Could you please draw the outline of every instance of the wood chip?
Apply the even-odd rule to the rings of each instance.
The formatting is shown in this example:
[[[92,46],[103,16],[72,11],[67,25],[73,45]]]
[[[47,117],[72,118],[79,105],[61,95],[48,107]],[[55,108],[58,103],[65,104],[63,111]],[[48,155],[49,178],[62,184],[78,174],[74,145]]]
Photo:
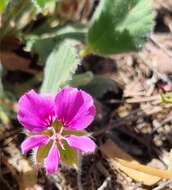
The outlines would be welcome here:
[[[105,144],[101,145],[100,149],[108,158],[111,164],[118,168],[123,172],[133,179],[134,180],[138,182],[142,182],[144,185],[151,186],[155,185],[161,178],[156,176],[151,175],[138,171],[135,169],[129,168],[120,163],[119,159],[122,160],[126,160],[126,161],[134,163],[140,165],[135,159],[128,154],[122,150],[119,146],[115,144],[110,140],[108,140]]]
[[[0,64],[1,64],[8,70],[13,71],[18,70],[26,72],[31,74],[35,74],[39,72],[38,71],[34,69],[29,68],[31,63],[31,60],[29,59],[27,59],[16,54],[12,52],[0,52]]]

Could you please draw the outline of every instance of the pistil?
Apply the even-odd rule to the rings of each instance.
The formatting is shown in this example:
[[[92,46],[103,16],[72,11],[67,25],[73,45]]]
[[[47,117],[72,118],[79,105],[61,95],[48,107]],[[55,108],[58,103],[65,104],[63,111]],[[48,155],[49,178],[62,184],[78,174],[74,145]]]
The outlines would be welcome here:
[[[55,132],[57,131],[53,128],[55,127],[51,127],[53,133],[52,137],[51,137],[54,142],[54,143],[58,143],[64,151],[65,149],[62,141],[65,140],[66,140],[66,138],[62,136],[63,128],[62,126],[59,132]]]

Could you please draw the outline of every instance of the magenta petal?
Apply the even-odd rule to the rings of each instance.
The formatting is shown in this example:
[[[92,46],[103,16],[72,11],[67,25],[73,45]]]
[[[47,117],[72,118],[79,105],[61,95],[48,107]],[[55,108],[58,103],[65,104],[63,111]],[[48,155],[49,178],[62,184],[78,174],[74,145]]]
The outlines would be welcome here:
[[[19,100],[18,104],[19,108],[19,111],[17,116],[20,123],[27,129],[34,132],[35,131],[36,132],[44,130],[51,124],[52,117],[54,116],[54,110],[53,99],[50,98],[50,97],[37,94],[34,90],[31,90],[23,95]]]
[[[55,173],[58,169],[60,158],[60,154],[58,149],[56,145],[57,144],[53,144],[49,152],[47,157],[46,157],[44,161],[44,165],[46,172],[47,176],[49,174],[51,174]]]
[[[65,126],[66,127],[67,127],[74,130],[79,130],[87,127],[93,120],[94,119],[96,110],[94,105],[92,97],[85,92],[76,88],[66,87],[58,93],[55,99],[56,107],[56,114],[57,118],[63,122]]]
[[[56,114],[58,118],[59,119],[65,123],[66,123],[72,119],[78,111],[80,107],[81,107],[83,103],[83,99],[81,95],[81,94],[76,88],[66,87],[58,93],[55,99],[56,109],[55,107],[56,113]]]
[[[35,136],[28,137],[22,142],[21,147],[22,153],[26,153],[27,152],[33,148],[43,145],[47,144],[49,139],[50,138],[46,135],[33,135]]]
[[[68,143],[70,146],[79,150],[86,153],[90,152],[94,152],[96,148],[96,145],[93,140],[92,141],[89,137],[85,136],[79,136],[72,135],[64,137],[66,138]]]

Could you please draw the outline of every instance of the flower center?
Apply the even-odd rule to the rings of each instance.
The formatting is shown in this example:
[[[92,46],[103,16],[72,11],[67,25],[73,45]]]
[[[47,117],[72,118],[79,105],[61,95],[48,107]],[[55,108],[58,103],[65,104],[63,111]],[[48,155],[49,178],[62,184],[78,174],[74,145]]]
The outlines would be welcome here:
[[[64,129],[63,125],[60,121],[56,120],[55,120],[50,128],[49,128],[52,133],[51,136],[52,141],[53,139],[53,143],[57,143],[56,144],[61,146],[62,149],[64,149],[64,141],[67,139],[61,134],[63,133],[63,129]]]

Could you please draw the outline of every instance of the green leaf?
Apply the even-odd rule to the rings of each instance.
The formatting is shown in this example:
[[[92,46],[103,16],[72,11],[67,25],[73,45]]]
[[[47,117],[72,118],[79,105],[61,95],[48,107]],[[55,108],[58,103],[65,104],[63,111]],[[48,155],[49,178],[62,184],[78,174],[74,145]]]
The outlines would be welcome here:
[[[32,0],[33,3],[37,6],[38,6],[38,10],[40,8],[44,8],[50,4],[53,3],[57,2],[59,0]]]
[[[48,57],[55,47],[59,42],[59,38],[57,37],[56,39],[55,37],[51,38],[47,38],[43,39],[39,37],[36,35],[32,35],[30,36],[25,39],[26,41],[26,45],[25,50],[27,51],[31,51],[31,49],[33,53],[37,53],[39,56],[39,60],[38,60],[40,65],[44,65]]]
[[[148,33],[152,31],[154,23],[153,18],[154,20],[154,13],[152,9],[152,0],[101,0],[99,5],[94,15],[88,32],[87,41],[87,46],[84,54],[87,53],[94,52],[102,54],[108,54],[129,52],[134,51],[141,47],[142,47],[143,43],[147,37]]]
[[[67,82],[63,85],[67,85],[75,87],[79,87],[79,86],[88,84],[93,78],[94,77],[92,72],[88,71],[87,72],[79,74],[74,75],[72,79],[73,80],[65,81]]]
[[[79,59],[77,57],[77,52],[75,47],[76,43],[76,41],[70,40],[65,40],[56,46],[49,56],[47,60],[44,72],[44,78],[43,83],[41,89],[41,93],[48,93],[55,94],[60,87],[61,86],[65,83],[64,82],[70,79],[72,74],[74,73],[79,63]]]
[[[83,25],[75,24],[67,24],[69,25],[58,28],[51,28],[47,26],[47,30],[46,31],[38,30],[36,33],[36,35],[26,35],[25,37],[26,45],[25,50],[30,51],[32,50],[32,52],[39,54],[39,64],[42,65],[46,62],[47,58],[57,44],[61,42],[61,40],[68,39],[70,39],[80,41],[84,41],[85,37],[86,29]],[[44,37],[44,35],[46,32],[46,37]]]
[[[161,95],[162,102],[172,104],[172,94],[168,93],[163,93],[159,94]]]
[[[0,124],[1,122],[3,126],[8,126],[10,122],[10,120],[7,113],[3,110],[3,107],[0,107],[0,122],[1,120]]]
[[[48,1],[53,1],[51,0],[36,0],[37,4],[41,5],[39,6],[44,6],[47,2]]]
[[[0,13],[2,13],[5,9],[7,5],[9,2],[9,0],[0,0]]]
[[[63,149],[60,147],[59,146],[60,156],[63,164],[65,164],[69,166],[71,166],[77,163],[77,151],[71,147],[65,142],[64,143],[64,149]]]
[[[119,89],[119,85],[113,80],[99,75],[95,75],[93,79],[94,80],[92,80],[86,85],[85,85],[79,87],[83,89],[86,91],[96,98],[102,98],[104,94],[108,91],[112,91],[116,93],[117,94],[121,93],[120,92]]]

